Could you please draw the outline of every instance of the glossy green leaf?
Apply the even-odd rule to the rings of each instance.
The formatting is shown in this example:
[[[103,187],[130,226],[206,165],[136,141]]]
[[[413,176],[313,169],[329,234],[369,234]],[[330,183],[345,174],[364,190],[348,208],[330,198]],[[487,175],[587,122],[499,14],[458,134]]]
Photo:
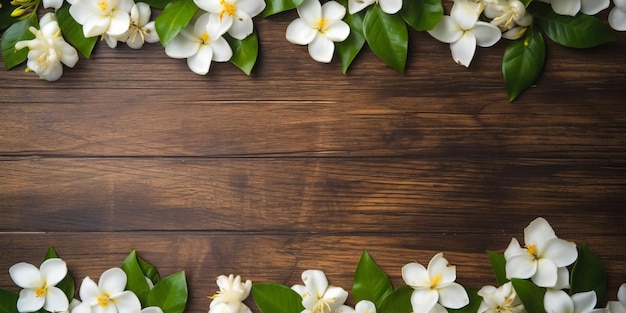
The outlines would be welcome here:
[[[153,285],[155,285],[160,281],[160,277],[156,267],[149,263],[143,260],[140,256],[136,254],[136,258],[139,265],[140,266],[143,273],[146,277],[152,281]]]
[[[162,9],[168,4],[172,1],[168,0],[140,0],[137,2],[143,2],[149,5],[154,8],[158,9]]]
[[[605,298],[607,289],[607,275],[605,270],[598,257],[585,245],[580,245],[578,248],[578,258],[573,267],[570,278],[570,294],[590,291],[592,290],[596,292],[597,300],[598,303],[603,303],[603,299]]]
[[[549,4],[534,2],[529,8],[535,17],[535,21],[547,36],[555,42],[564,46],[574,48],[589,48],[598,46],[615,40],[612,30],[599,19],[597,17],[585,15],[580,13],[574,17],[556,14],[551,8]]]
[[[400,15],[390,15],[383,12],[378,5],[368,7],[364,20],[364,36],[372,51],[382,60],[399,73],[403,74],[405,69],[408,49],[408,33],[406,24]]]
[[[35,15],[15,23],[8,28],[4,33],[0,41],[0,46],[2,51],[2,55],[6,69],[10,69],[26,61],[29,48],[24,48],[19,50],[15,49],[15,44],[20,41],[27,40],[35,38],[35,35],[29,31],[30,26],[38,28],[38,21]]]
[[[443,5],[441,0],[403,0],[403,5],[400,13],[408,25],[419,31],[429,30],[434,28],[443,16],[444,10]]]
[[[266,0],[266,6],[263,12],[262,11],[262,16],[265,17],[279,13],[295,9],[298,6],[303,3],[304,0]]]
[[[413,292],[413,288],[409,286],[403,286],[396,289],[383,298],[380,305],[376,308],[378,313],[410,313],[414,311],[411,304],[411,296]]]
[[[335,44],[338,56],[340,59],[342,66],[342,72],[345,74],[355,58],[362,49],[365,43],[365,39],[363,35],[363,19],[366,12],[362,11],[355,14],[346,14],[344,20],[350,27],[351,31],[348,37],[342,42],[338,42]],[[347,0],[343,0],[339,2],[347,8]]]
[[[224,37],[227,40],[233,51],[233,55],[230,60],[230,61],[247,75],[250,75],[253,68],[256,62],[258,55],[258,37],[256,31],[255,31],[247,37],[242,40],[237,40],[226,34]]]
[[[56,286],[64,292],[70,302],[74,297],[75,291],[75,285],[74,280],[69,271],[66,275]],[[44,257],[44,261],[51,258],[59,258],[59,257],[54,247],[49,247]]]
[[[136,251],[132,250],[128,256],[127,256],[122,265],[122,270],[126,273],[127,277],[127,283],[126,288],[134,292],[137,296],[142,304],[142,308],[146,306],[148,300],[148,296],[150,292],[150,288],[147,281],[146,282],[146,277],[137,259]]]
[[[354,282],[352,291],[356,302],[363,300],[368,300],[373,302],[377,306],[381,305],[382,300],[385,296],[393,291],[392,285],[389,279],[383,270],[377,265],[366,251],[364,251],[357,266],[354,276]]]
[[[482,296],[481,298],[478,294],[478,289],[474,288],[467,288],[466,291],[468,295],[469,299],[469,304],[459,309],[448,309],[446,310],[450,313],[476,313],[478,310],[482,301]]]
[[[493,251],[486,251],[489,257],[491,262],[493,271],[498,285],[503,285],[509,281],[506,276],[506,269],[505,267],[506,263],[505,259],[504,254],[497,253]]]
[[[256,304],[262,313],[300,313],[304,308],[302,304],[302,297],[292,289],[284,285],[268,283],[262,284],[253,284],[251,291]]]
[[[75,21],[69,12],[69,3],[65,2],[63,6],[56,11],[57,19],[63,35],[67,42],[76,48],[81,54],[87,58],[89,58],[98,40],[98,36],[96,36],[85,38],[82,25]]]
[[[187,303],[188,291],[186,279],[184,270],[166,277],[157,283],[151,290],[148,296],[148,306],[158,306],[162,309],[164,313],[183,313]]]
[[[15,7],[10,4],[12,0],[0,0],[0,33],[9,27],[19,19],[16,17],[12,17],[11,14]]]
[[[545,61],[546,50],[545,43],[541,34],[530,27],[524,36],[508,45],[505,51],[502,62],[502,70],[508,91],[509,101],[512,101],[535,82],[542,73]]]
[[[537,286],[530,281],[514,278],[510,280],[518,296],[524,305],[525,308],[528,313],[546,313],[543,303],[544,303],[543,299],[546,291],[546,289]]]
[[[155,28],[162,44],[164,46],[189,24],[194,15],[199,10],[193,0],[176,0],[178,1],[172,2],[165,7],[162,12],[155,20]]]
[[[17,306],[18,297],[19,297],[18,293],[11,291],[3,289],[0,289],[0,313],[18,313]]]

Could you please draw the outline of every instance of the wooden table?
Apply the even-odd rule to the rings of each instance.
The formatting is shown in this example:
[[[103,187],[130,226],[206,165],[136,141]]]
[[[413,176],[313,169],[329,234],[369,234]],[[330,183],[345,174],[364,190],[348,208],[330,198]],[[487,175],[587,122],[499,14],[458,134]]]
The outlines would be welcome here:
[[[163,276],[185,269],[190,292],[187,312],[207,312],[217,275],[233,273],[256,282],[299,283],[301,271],[313,268],[324,270],[332,284],[349,289],[361,251],[367,250],[397,286],[403,285],[399,269],[410,261],[425,263],[440,250],[457,268],[459,283],[471,288],[495,283],[485,250],[503,251],[513,236],[523,241],[523,228],[537,216],[547,217],[560,237],[589,246],[601,259],[609,274],[609,300],[615,300],[617,287],[626,280],[626,41],[626,33],[616,33],[618,41],[599,48],[581,51],[548,44],[548,61],[541,79],[513,103],[508,102],[500,68],[505,41],[490,49],[480,48],[469,70],[453,63],[448,47],[423,33],[411,33],[410,58],[405,76],[400,76],[366,50],[344,76],[338,62],[324,65],[311,60],[304,47],[289,44],[283,32],[294,16],[290,13],[257,22],[261,45],[260,60],[250,78],[228,63],[214,63],[208,76],[198,76],[189,71],[185,62],[168,58],[157,43],[138,51],[122,47],[112,50],[101,42],[90,60],[82,59],[57,82],[45,82],[20,68],[10,71],[0,70],[0,288],[16,289],[6,269],[20,260],[39,264],[47,248],[54,245],[76,279],[88,276],[96,278],[109,267],[119,266],[131,248],[157,267]]]

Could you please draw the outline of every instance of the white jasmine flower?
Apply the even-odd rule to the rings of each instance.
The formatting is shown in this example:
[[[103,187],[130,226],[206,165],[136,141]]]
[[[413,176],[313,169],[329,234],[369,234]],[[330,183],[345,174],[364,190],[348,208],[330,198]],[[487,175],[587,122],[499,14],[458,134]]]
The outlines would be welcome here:
[[[69,12],[77,22],[83,26],[83,32],[85,37],[90,37],[102,35],[116,37],[122,35],[129,29],[130,23],[130,12],[133,6],[133,0],[72,0]]]
[[[519,38],[525,34],[527,27],[531,25],[532,21],[532,15],[527,14],[525,5],[520,0],[498,0],[487,3],[484,10],[484,14],[487,18],[492,19],[490,23],[499,27],[501,31],[503,31],[502,37],[513,40]]]
[[[10,267],[9,272],[10,276],[16,285],[24,289],[20,291],[17,303],[17,308],[19,312],[34,312],[43,309],[50,312],[64,311],[68,310],[69,302],[63,291],[55,286],[67,275],[67,267],[65,262],[59,258],[51,258],[44,261],[41,265],[39,269],[33,265],[25,262],[18,263]]]
[[[102,274],[97,284],[88,277],[85,277],[81,285],[79,293],[82,303],[76,306],[71,313],[140,313],[141,309],[141,304],[138,298],[132,291],[124,290],[127,282],[127,277],[124,271],[119,268],[111,268]]]
[[[289,42],[301,45],[308,45],[308,51],[311,57],[316,61],[325,63],[329,63],[332,59],[334,52],[334,42],[340,42],[345,40],[348,36],[350,32],[350,27],[342,20],[346,12],[345,7],[335,1],[331,1],[327,2],[322,6],[318,0],[305,0],[300,6],[298,6],[297,11],[300,17],[289,24],[286,31],[286,37]]]
[[[375,3],[380,5],[382,11],[388,14],[394,14],[400,11],[402,7],[402,0],[349,0],[348,5],[350,14],[354,14],[358,12]]]
[[[522,313],[526,311],[521,301],[517,296],[511,282],[508,282],[497,288],[493,286],[484,286],[478,291],[478,295],[483,298],[477,313]]]
[[[151,43],[155,43],[159,41],[159,38],[155,28],[155,21],[150,21],[151,13],[151,9],[149,5],[143,2],[139,2],[132,6],[130,17],[130,25],[128,30],[124,34],[120,36],[120,41],[124,41],[131,49],[140,49],[145,42]]]
[[[165,50],[166,54],[173,58],[186,58],[189,68],[195,73],[201,75],[207,74],[210,68],[211,61],[225,62],[231,59],[232,54],[232,50],[227,42],[222,36],[227,30],[228,26],[220,22],[219,17],[210,13],[204,13],[193,23],[191,23],[184,29],[166,45]]]
[[[356,304],[355,308],[355,312],[358,313],[377,313],[377,311],[374,303],[368,300],[361,300]]]
[[[62,63],[69,67],[73,67],[78,62],[79,58],[76,49],[66,42],[63,38],[57,21],[54,14],[50,12],[44,15],[40,20],[40,30],[30,26],[29,31],[35,35],[35,39],[16,42],[15,48],[19,50],[27,47],[29,48],[27,65],[28,69],[33,71],[38,74],[41,78],[50,81],[58,80],[62,76],[63,70]]]
[[[575,294],[570,297],[567,293],[562,290],[552,289],[548,289],[545,294],[544,299],[544,307],[547,313],[600,313],[604,311],[603,309],[594,309],[597,299],[595,291],[584,292]]]
[[[608,18],[609,25],[614,29],[618,31],[626,31],[626,0],[613,0],[614,6],[610,12]]]
[[[446,312],[445,308],[458,309],[463,307],[469,303],[469,298],[465,289],[459,284],[455,282],[456,276],[456,267],[449,265],[448,261],[443,257],[443,253],[437,253],[430,261],[427,268],[416,262],[406,264],[402,269],[402,276],[405,283],[414,289],[411,298],[413,313],[433,313]]]
[[[610,4],[610,0],[539,0],[546,3],[550,3],[554,12],[558,14],[563,15],[575,16],[579,12],[588,15],[594,15],[602,10],[607,8]]]
[[[304,285],[295,285],[290,288],[296,291],[302,298],[302,304],[305,309],[300,313],[336,313],[348,311],[349,307],[345,306],[344,304],[349,294],[342,288],[329,285],[326,276],[322,271],[316,270],[306,270],[301,275]]]
[[[266,5],[265,0],[194,0],[197,6],[202,9],[218,16],[228,29],[228,33],[234,38],[240,40],[244,39],[253,32],[253,23],[252,18],[258,15],[265,9]]]
[[[569,242],[556,237],[555,232],[546,220],[540,217],[531,222],[524,230],[524,236],[525,248],[521,247],[514,237],[504,253],[506,264],[505,266],[507,278],[520,278],[524,279],[531,278],[534,283],[541,287],[555,287],[559,281],[559,272],[564,273],[558,269],[572,264],[577,259],[578,253],[575,243]]]
[[[477,45],[483,47],[489,47],[495,44],[501,37],[501,32],[498,27],[486,22],[478,21],[478,17],[483,10],[483,5],[474,2],[470,0],[457,0],[454,3],[449,17],[444,15],[440,21],[433,29],[428,31],[429,34],[438,40],[450,44],[451,53],[454,61],[468,68],[475,53]]]
[[[252,282],[246,279],[245,283],[241,283],[241,278],[238,274],[236,277],[231,273],[229,276],[221,275],[216,280],[218,286],[220,290],[211,297],[213,300],[210,304],[210,308],[209,313],[251,313],[251,309],[242,302],[248,297],[252,286]]]

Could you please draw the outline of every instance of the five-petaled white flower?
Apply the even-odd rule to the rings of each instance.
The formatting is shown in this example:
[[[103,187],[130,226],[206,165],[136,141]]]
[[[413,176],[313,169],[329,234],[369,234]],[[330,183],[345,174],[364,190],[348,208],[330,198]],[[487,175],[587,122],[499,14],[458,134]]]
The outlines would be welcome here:
[[[483,4],[475,2],[471,0],[455,0],[451,10],[450,16],[444,15],[437,25],[433,29],[428,31],[429,34],[438,40],[450,44],[451,53],[454,61],[468,68],[475,53],[477,45],[483,47],[489,47],[498,42],[501,37],[501,30],[496,26],[486,22],[478,21],[479,16],[483,10]]]
[[[478,313],[521,313],[526,312],[524,306],[518,297],[510,281],[497,288],[493,286],[485,286],[480,289],[477,294],[482,297],[482,301],[477,312]]]
[[[300,275],[305,285],[295,285],[290,288],[296,291],[302,298],[302,304],[305,309],[300,313],[335,313],[346,310],[344,303],[348,296],[348,292],[342,288],[329,285],[326,276],[322,271],[316,270],[306,270]]]
[[[601,11],[609,6],[611,0],[539,0],[546,3],[550,3],[552,8],[554,12],[558,14],[563,15],[575,16],[579,12],[588,15],[594,15]]]
[[[615,6],[611,10],[608,17],[608,21],[610,26],[614,29],[620,31],[626,31],[626,0],[613,0]]]
[[[129,29],[130,23],[130,13],[134,4],[133,0],[72,0],[69,12],[77,22],[83,26],[83,33],[85,37],[90,37],[103,35],[116,37],[121,35]]]
[[[209,313],[252,313],[248,306],[242,302],[248,297],[252,286],[252,282],[246,279],[245,283],[241,283],[241,278],[238,274],[236,277],[231,273],[229,276],[221,275],[216,280],[218,286],[220,290],[209,298],[213,299],[210,305]]]
[[[514,237],[504,253],[506,264],[505,266],[507,278],[518,278],[525,279],[530,278],[537,285],[541,287],[555,287],[562,280],[558,277],[568,271],[559,270],[571,264],[577,259],[578,255],[576,244],[556,237],[554,230],[544,218],[539,217],[530,223],[524,230],[524,238],[525,246],[523,249]]]
[[[437,253],[430,261],[427,268],[420,264],[415,262],[406,264],[402,269],[402,276],[405,283],[414,289],[411,296],[411,302],[414,313],[443,313],[447,312],[445,308],[458,309],[463,307],[469,303],[469,298],[465,289],[459,284],[455,282],[456,278],[456,267],[449,265],[449,262],[443,257],[443,253]]]
[[[97,284],[88,277],[85,277],[81,285],[79,293],[82,303],[76,306],[71,313],[140,313],[141,309],[141,303],[135,294],[131,291],[125,289],[127,281],[127,277],[124,271],[119,268],[111,268],[102,274]]]
[[[139,2],[132,6],[130,17],[130,25],[128,30],[120,36],[119,40],[125,42],[131,49],[140,49],[145,42],[151,43],[155,43],[159,41],[159,38],[155,28],[155,21],[150,21],[151,13],[151,8],[147,3]]]
[[[335,1],[326,2],[323,6],[318,0],[305,0],[302,4],[296,8],[300,17],[289,24],[286,31],[286,37],[289,42],[301,45],[308,45],[308,51],[311,57],[316,61],[325,63],[329,63],[332,59],[334,52],[334,42],[340,42],[345,40],[348,36],[350,32],[350,27],[342,20],[346,12],[345,7]]]
[[[354,14],[358,12],[375,3],[379,5],[382,11],[388,14],[394,14],[398,12],[402,7],[402,0],[349,0],[348,5],[348,9],[350,14]]]
[[[67,311],[69,306],[69,302],[67,297],[62,290],[55,286],[67,275],[67,267],[65,262],[59,258],[51,258],[44,261],[41,265],[39,269],[33,265],[25,262],[18,263],[10,267],[9,272],[10,276],[17,286],[24,288],[20,291],[17,303],[17,308],[19,312],[34,312],[43,309],[50,312]]]
[[[50,81],[58,80],[63,75],[63,68],[62,63],[69,67],[73,67],[78,62],[79,58],[76,49],[66,42],[63,38],[57,21],[54,14],[50,12],[44,15],[40,20],[40,30],[30,26],[29,31],[35,35],[35,39],[16,42],[15,48],[19,50],[27,47],[29,48],[27,65],[28,69],[33,71],[38,74],[41,78]]]
[[[222,23],[224,23],[228,29],[228,33],[234,38],[240,40],[244,39],[253,32],[253,23],[252,18],[261,13],[266,7],[265,1],[261,0],[194,0],[194,1],[198,7],[219,17]]]
[[[166,54],[173,58],[186,58],[189,67],[195,74],[204,75],[209,72],[211,61],[225,62],[231,59],[232,51],[227,41],[222,36],[227,30],[228,26],[221,22],[218,16],[208,13],[204,13],[193,23],[191,23],[184,29],[166,45],[165,50]]]
[[[605,311],[604,309],[594,309],[597,299],[595,291],[591,291],[573,294],[572,296],[568,295],[565,291],[557,289],[548,289],[545,294],[544,299],[544,307],[547,313],[601,313]]]

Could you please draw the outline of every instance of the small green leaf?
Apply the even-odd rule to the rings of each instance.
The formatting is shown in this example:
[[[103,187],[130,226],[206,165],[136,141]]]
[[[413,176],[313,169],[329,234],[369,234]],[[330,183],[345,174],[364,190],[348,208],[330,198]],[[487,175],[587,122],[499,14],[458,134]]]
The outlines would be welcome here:
[[[148,296],[148,306],[157,306],[161,308],[164,313],[183,313],[187,303],[188,291],[186,279],[184,270],[166,277],[157,283],[151,290]]]
[[[155,27],[163,46],[164,46],[189,24],[194,15],[199,10],[193,0],[176,0],[178,1],[172,2],[165,7],[162,12],[155,20]]]
[[[233,38],[227,34],[223,37],[227,40],[233,51],[233,54],[230,61],[235,65],[247,75],[250,75],[253,68],[256,62],[258,54],[258,37],[256,31],[255,31],[247,37],[242,40],[238,40]]]
[[[381,305],[382,300],[385,296],[393,291],[392,285],[389,279],[383,270],[377,265],[366,251],[364,251],[357,266],[354,276],[353,290],[352,291],[356,301],[365,300],[371,301],[377,306]]]
[[[85,39],[82,25],[75,21],[69,12],[70,4],[65,2],[63,6],[56,11],[56,14],[59,26],[65,39],[81,53],[84,57],[89,58],[98,40],[98,36],[86,38]]]
[[[506,47],[502,62],[502,70],[508,91],[509,101],[512,101],[537,80],[543,70],[545,61],[546,47],[541,33],[537,32],[531,26],[522,38],[516,40]]]
[[[450,313],[476,313],[478,310],[482,301],[482,297],[478,295],[478,289],[474,288],[468,288],[466,290],[468,294],[469,300],[469,304],[459,309],[448,309],[446,310]]]
[[[596,292],[597,302],[602,303],[606,295],[607,287],[607,275],[605,270],[598,257],[585,245],[580,245],[578,248],[578,257],[572,269],[571,276],[571,287],[569,291],[571,295],[577,293],[590,291],[592,290]]]
[[[171,2],[170,0],[140,0],[137,2],[144,2],[154,8],[159,9],[163,9],[167,4]]]
[[[75,290],[75,284],[73,278],[68,271],[67,275],[55,286],[63,291],[70,302],[74,298]],[[59,258],[59,257],[54,247],[49,247],[44,257],[44,261],[51,258]]]
[[[364,36],[368,44],[374,53],[382,60],[399,73],[403,74],[405,69],[408,49],[408,33],[406,24],[402,18],[398,15],[390,15],[383,12],[378,5],[368,7],[364,20]]]
[[[411,303],[411,296],[414,290],[411,286],[403,286],[396,289],[383,298],[379,307],[377,307],[377,313],[409,313],[414,312]]]
[[[300,313],[304,308],[302,304],[302,299],[300,295],[290,288],[286,286],[278,284],[264,283],[266,284],[253,284],[251,292],[256,303],[261,312],[262,313]]]
[[[527,280],[512,278],[511,282],[518,296],[524,305],[525,308],[528,313],[546,313],[543,302],[544,303],[543,299],[546,291],[546,289],[537,286],[531,282]]]
[[[137,259],[136,252],[135,250],[132,250],[128,256],[127,256],[122,265],[122,270],[126,273],[127,277],[127,283],[126,288],[134,292],[137,296],[142,304],[142,308],[146,306],[150,289],[143,271]]]
[[[17,306],[17,302],[19,297],[18,293],[3,289],[0,289],[0,313],[18,313]]]
[[[493,271],[498,285],[503,285],[509,281],[506,276],[506,269],[505,267],[506,263],[505,259],[504,254],[497,253],[493,251],[486,251],[489,257],[491,262]]]
[[[547,36],[555,42],[564,46],[574,48],[590,48],[614,41],[615,37],[609,27],[596,17],[587,15],[580,13],[574,17],[570,16],[559,15],[552,10],[549,4],[535,2],[530,7],[536,22]]]
[[[363,20],[365,12],[361,11],[354,14],[346,14],[344,21],[349,25],[351,30],[349,36],[343,41],[335,44],[342,66],[342,72],[345,74],[351,64],[363,47],[365,43],[365,39],[363,35]],[[347,0],[343,0],[339,2],[347,8]]]
[[[271,15],[295,9],[296,8],[305,1],[303,0],[266,0],[266,6],[262,14],[263,17],[267,17]]]
[[[160,281],[160,277],[156,267],[149,263],[145,261],[138,255],[136,255],[137,260],[140,267],[144,275],[151,280],[154,285],[155,285]]]
[[[2,55],[6,69],[10,69],[26,61],[29,48],[24,48],[19,50],[15,49],[15,44],[20,41],[33,39],[36,36],[28,30],[31,26],[37,28],[38,26],[38,21],[36,15],[34,14],[30,16],[30,17],[15,23],[8,28],[4,33],[0,41],[0,46],[2,51]]]
[[[400,13],[404,19],[410,26],[419,31],[423,31],[433,29],[441,19],[443,16],[444,10],[443,5],[441,0],[403,0],[403,4]]]

